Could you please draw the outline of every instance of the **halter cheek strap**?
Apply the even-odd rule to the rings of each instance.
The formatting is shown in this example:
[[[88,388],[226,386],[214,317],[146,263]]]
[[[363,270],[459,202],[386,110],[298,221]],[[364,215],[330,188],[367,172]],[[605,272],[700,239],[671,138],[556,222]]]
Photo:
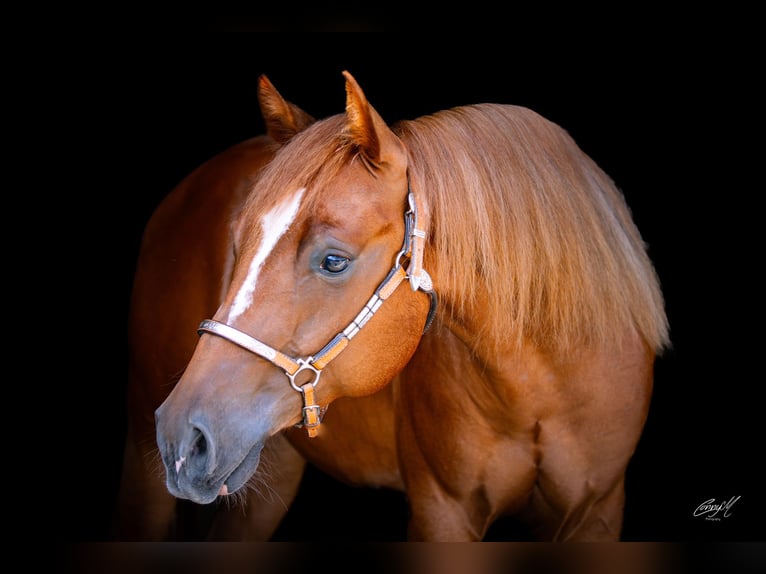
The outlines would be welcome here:
[[[430,276],[423,268],[423,259],[427,232],[418,227],[418,213],[416,200],[408,184],[408,209],[405,215],[405,235],[403,247],[396,259],[395,267],[400,266],[402,257],[409,257],[409,263],[407,273],[412,291],[421,290],[430,296],[429,310],[423,332],[425,333],[430,327],[435,315],[437,304],[437,299]]]
[[[269,346],[249,335],[224,323],[208,319],[202,321],[197,330],[198,334],[209,333],[223,338],[269,361],[284,371],[293,389],[301,393],[303,399],[302,422],[296,425],[306,427],[309,437],[315,437],[324,412],[314,400],[314,389],[319,380],[322,370],[347,347],[352,338],[362,329],[404,279],[408,278],[413,291],[420,290],[430,295],[430,305],[424,332],[431,326],[436,309],[437,301],[430,276],[421,266],[426,232],[417,228],[417,207],[411,189],[408,194],[409,207],[405,215],[405,236],[403,246],[397,256],[393,267],[358,314],[345,329],[334,336],[323,348],[313,355],[303,358],[295,358]],[[308,370],[312,375],[311,379],[299,386],[296,382],[297,374]],[[402,261],[405,257],[409,259],[408,270],[404,269]]]

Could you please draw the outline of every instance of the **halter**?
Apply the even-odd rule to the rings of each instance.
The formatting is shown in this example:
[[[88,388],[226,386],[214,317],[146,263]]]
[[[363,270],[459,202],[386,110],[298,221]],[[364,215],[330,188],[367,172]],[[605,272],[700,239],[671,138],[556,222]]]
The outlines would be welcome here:
[[[408,208],[404,215],[405,223],[405,234],[402,248],[396,257],[392,268],[359,313],[345,329],[334,336],[323,348],[313,355],[302,358],[295,358],[275,349],[239,330],[220,322],[212,320],[203,320],[197,330],[198,334],[209,333],[223,338],[269,361],[284,371],[292,388],[301,393],[303,399],[302,422],[295,426],[306,427],[309,437],[315,437],[324,412],[314,400],[314,389],[319,381],[322,370],[347,347],[350,341],[367,323],[404,279],[408,277],[412,291],[421,290],[430,296],[430,306],[423,332],[427,331],[433,321],[437,302],[430,275],[422,268],[422,262],[426,232],[418,228],[417,209],[416,202],[408,182]],[[297,374],[309,370],[313,379],[301,385],[296,384]],[[402,262],[405,258],[409,259],[408,270],[404,269]]]

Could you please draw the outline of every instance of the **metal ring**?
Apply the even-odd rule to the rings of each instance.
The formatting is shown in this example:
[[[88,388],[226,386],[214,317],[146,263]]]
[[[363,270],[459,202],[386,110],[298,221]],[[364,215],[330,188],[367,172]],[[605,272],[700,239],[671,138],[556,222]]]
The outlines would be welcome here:
[[[303,371],[308,370],[313,372],[315,376],[314,380],[309,382],[314,388],[320,379],[321,371],[315,368],[310,362],[314,359],[310,357],[307,359],[298,359],[297,361],[300,366],[292,375],[286,372],[288,378],[291,386],[297,391],[303,393],[304,391],[302,387],[295,384],[295,379],[298,374]],[[303,384],[310,384],[308,382]]]

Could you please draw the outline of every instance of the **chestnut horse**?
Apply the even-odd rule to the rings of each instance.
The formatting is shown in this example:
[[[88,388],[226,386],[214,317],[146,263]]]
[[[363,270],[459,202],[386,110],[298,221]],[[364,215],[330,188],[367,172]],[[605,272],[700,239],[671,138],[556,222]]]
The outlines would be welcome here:
[[[464,106],[388,126],[346,71],[346,112],[314,123],[295,120],[298,112],[262,77],[259,98],[269,132],[281,144],[233,215],[230,244],[222,275],[196,270],[220,296],[218,308],[198,325],[199,340],[178,383],[156,411],[156,435],[171,495],[201,504],[243,492],[269,452],[286,461],[284,479],[273,481],[290,497],[302,468],[292,449],[323,470],[348,483],[401,489],[409,504],[408,539],[442,541],[481,540],[495,519],[513,513],[526,523],[537,538],[548,540],[619,540],[623,515],[625,471],[642,432],[650,401],[655,357],[670,343],[659,281],[622,195],[608,176],[560,128],[525,107],[491,104]],[[142,328],[157,326],[157,317],[146,316]],[[208,234],[205,225],[191,232]]]

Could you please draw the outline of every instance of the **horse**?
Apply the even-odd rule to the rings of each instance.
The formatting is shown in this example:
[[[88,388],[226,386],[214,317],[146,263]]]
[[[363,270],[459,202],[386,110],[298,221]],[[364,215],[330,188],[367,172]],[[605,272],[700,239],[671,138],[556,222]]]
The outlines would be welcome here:
[[[346,99],[344,112],[298,126],[295,111],[263,75],[259,81],[259,100],[266,123],[279,145],[232,216],[223,275],[196,269],[218,307],[198,323],[196,344],[182,374],[155,412],[156,442],[164,468],[166,489],[173,497],[202,505],[244,496],[272,450],[291,463],[293,452],[345,483],[400,490],[408,501],[407,539],[415,541],[481,541],[492,524],[503,516],[516,516],[540,541],[618,540],[622,529],[626,470],[640,438],[651,401],[654,361],[671,344],[660,282],[623,194],[612,180],[562,128],[526,107],[492,103],[466,105],[387,125],[349,71],[344,71]],[[204,223],[192,229],[210,242],[223,240]],[[145,331],[163,323],[155,316],[137,320]],[[301,467],[287,469],[293,486]]]
[[[127,424],[118,499],[114,514],[113,537],[118,540],[137,541],[158,541],[204,537],[215,539],[267,539],[273,532],[295,495],[305,462],[283,437],[275,436],[264,449],[272,454],[274,471],[260,477],[257,499],[242,511],[224,505],[213,512],[196,512],[194,507],[181,508],[165,488],[155,440],[155,411],[167,396],[191,357],[197,338],[195,330],[200,318],[213,313],[220,303],[221,291],[225,289],[232,251],[229,221],[240,209],[258,173],[268,162],[283,139],[314,121],[313,117],[293,104],[285,102],[280,126],[273,124],[267,132],[226,149],[187,175],[157,206],[144,229],[132,287],[128,325],[129,351],[127,397]]]

